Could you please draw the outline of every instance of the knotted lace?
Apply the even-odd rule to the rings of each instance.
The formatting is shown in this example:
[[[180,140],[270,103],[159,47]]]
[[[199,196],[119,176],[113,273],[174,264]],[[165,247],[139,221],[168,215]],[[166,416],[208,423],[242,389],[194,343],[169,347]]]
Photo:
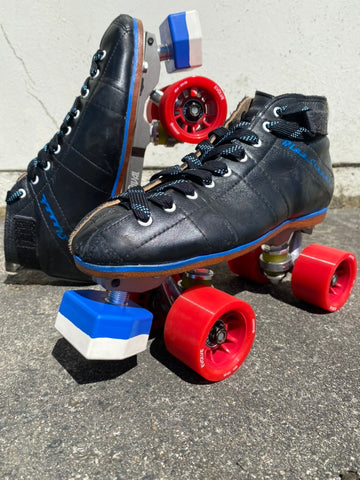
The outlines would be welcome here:
[[[197,195],[195,186],[199,185],[212,188],[213,184],[213,176],[225,176],[231,173],[224,159],[228,159],[235,162],[245,162],[247,158],[245,150],[246,146],[260,144],[260,139],[251,129],[251,123],[245,120],[237,123],[228,128],[220,127],[212,131],[209,135],[209,139],[203,141],[196,146],[195,152],[187,155],[182,159],[182,165],[176,165],[161,171],[152,176],[151,182],[155,182],[152,187],[145,190],[140,186],[131,187],[126,192],[111,198],[121,200],[122,205],[133,212],[137,220],[142,224],[147,225],[151,224],[151,212],[150,203],[168,211],[172,211],[176,208],[170,190],[174,190],[183,194],[189,198],[195,199]],[[278,120],[266,123],[266,128],[276,136],[294,139],[301,139],[314,136],[315,133],[311,131],[311,122],[307,121],[306,115],[310,108],[299,104],[289,106],[285,105],[277,108],[276,113]],[[300,124],[307,124],[306,128]]]
[[[71,126],[74,118],[79,116],[81,109],[81,97],[85,98],[89,92],[89,83],[90,77],[95,78],[99,72],[99,64],[105,56],[106,52],[100,49],[93,55],[90,71],[90,75],[86,80],[81,88],[81,96],[77,96],[72,107],[65,117],[58,132],[53,137],[39,152],[36,158],[32,159],[27,168],[27,179],[33,183],[37,183],[39,171],[49,169],[54,156],[60,152],[64,136],[70,134],[71,130]],[[10,192],[7,193],[6,201],[7,205],[12,203],[24,195],[24,189],[19,189],[12,193]]]

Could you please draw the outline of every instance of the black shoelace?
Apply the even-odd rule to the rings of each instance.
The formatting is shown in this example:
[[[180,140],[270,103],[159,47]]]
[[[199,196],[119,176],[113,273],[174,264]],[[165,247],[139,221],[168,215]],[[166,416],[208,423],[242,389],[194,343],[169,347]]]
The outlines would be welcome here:
[[[89,93],[89,83],[90,77],[95,78],[99,73],[99,64],[104,58],[107,53],[103,50],[99,49],[93,56],[90,71],[90,75],[86,80],[81,88],[81,96],[77,96],[72,107],[65,117],[63,122],[61,125],[59,130],[47,144],[39,152],[36,158],[32,159],[27,168],[27,176],[28,180],[35,184],[37,183],[39,178],[38,175],[41,170],[45,171],[49,169],[54,155],[56,155],[60,152],[62,143],[64,136],[69,135],[71,131],[71,127],[73,119],[79,117],[81,110],[81,97],[85,98]],[[20,189],[12,193],[7,192],[6,203],[9,204],[24,196],[24,189]]]
[[[146,190],[140,186],[132,187],[122,194],[112,197],[112,200],[119,199],[124,207],[132,211],[140,224],[149,226],[152,222],[150,202],[169,212],[174,211],[176,207],[169,189],[180,192],[193,200],[197,197],[195,185],[199,185],[212,188],[213,184],[213,176],[225,176],[230,175],[231,171],[223,160],[224,158],[239,162],[245,162],[247,158],[245,150],[245,145],[255,145],[260,143],[259,137],[251,131],[249,122],[242,121],[228,128],[222,127],[216,129],[209,134],[209,140],[204,140],[196,146],[195,152],[187,155],[182,160],[182,165],[177,165],[163,170],[152,176],[151,182],[160,181],[160,183]],[[312,137],[315,133],[311,131],[311,121],[307,120],[308,107],[298,104],[290,107],[286,105],[276,108],[277,121],[265,122],[265,128],[277,136],[297,140]],[[307,124],[309,128],[300,125],[299,120],[303,124]]]

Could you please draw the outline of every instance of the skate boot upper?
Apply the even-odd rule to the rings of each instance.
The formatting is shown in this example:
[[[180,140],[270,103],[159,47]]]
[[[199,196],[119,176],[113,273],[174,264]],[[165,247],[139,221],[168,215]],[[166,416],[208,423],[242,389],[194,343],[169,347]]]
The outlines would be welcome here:
[[[213,131],[209,138],[198,145],[195,152],[184,157],[182,165],[174,166],[155,175],[148,186],[132,188],[90,213],[75,230],[70,241],[77,266],[86,273],[99,277],[166,275],[192,268],[227,260],[291,225],[308,226],[322,222],[333,193],[333,179],[327,134],[328,106],[324,97],[287,94],[276,98],[258,91],[251,103],[246,98],[225,125]]]
[[[103,36],[99,49],[92,58],[90,73],[73,105],[56,134],[29,164],[27,173],[20,178],[8,194],[5,227],[5,257],[8,268],[19,266],[40,269],[51,275],[68,279],[81,280],[86,278],[75,267],[68,250],[68,240],[70,233],[85,214],[109,198],[119,179],[127,146],[131,144],[129,120],[136,110],[137,95],[140,87],[139,74],[142,68],[142,42],[143,34],[141,22],[126,15],[120,15],[111,24]]]

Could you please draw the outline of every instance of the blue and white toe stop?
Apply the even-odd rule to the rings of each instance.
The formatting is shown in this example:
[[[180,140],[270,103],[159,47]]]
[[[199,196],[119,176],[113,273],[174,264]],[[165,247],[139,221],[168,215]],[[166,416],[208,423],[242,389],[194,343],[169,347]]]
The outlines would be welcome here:
[[[152,314],[147,310],[142,308],[130,301],[127,306],[120,306],[112,304],[106,302],[107,292],[90,290],[65,291],[59,310],[55,325],[56,329],[62,334],[65,339],[87,359],[92,360],[117,360],[130,357],[146,349],[152,322]]]
[[[194,68],[202,65],[202,35],[199,15],[196,10],[170,14],[160,26],[160,35],[162,45],[168,47],[171,53],[170,57],[165,63],[167,72],[171,73],[177,70]]]

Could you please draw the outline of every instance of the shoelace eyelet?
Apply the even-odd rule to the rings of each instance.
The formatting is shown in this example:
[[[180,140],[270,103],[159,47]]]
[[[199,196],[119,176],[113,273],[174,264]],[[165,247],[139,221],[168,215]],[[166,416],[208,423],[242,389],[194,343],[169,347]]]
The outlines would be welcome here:
[[[36,175],[34,179],[31,180],[31,183],[34,185],[38,184],[39,180],[39,177]]]
[[[106,50],[102,50],[102,55],[100,59],[99,60],[99,61],[103,61],[106,56],[107,53]]]
[[[50,170],[51,166],[51,164],[48,160],[47,163],[45,167],[44,166],[43,170],[46,171]]]
[[[73,118],[76,119],[78,118],[80,114],[80,110],[78,109],[76,109],[76,113]]]
[[[98,77],[100,73],[100,71],[101,70],[97,69],[94,75],[91,75],[91,78],[94,79]]]
[[[191,195],[185,195],[186,197],[187,198],[191,200],[194,200],[198,198],[198,194],[195,190],[194,193]]]
[[[230,167],[227,167],[228,169],[226,173],[222,175],[222,176],[226,178],[226,177],[230,177],[232,173],[232,169],[231,171]]]
[[[240,163],[243,163],[247,162],[248,158],[247,154],[245,153],[244,157],[241,159],[240,158]]]
[[[173,204],[170,208],[163,208],[164,211],[168,213],[171,213],[175,211],[176,209],[176,205],[174,201]]]
[[[82,98],[86,98],[89,94],[89,88],[86,88],[86,91],[84,88],[81,92],[81,94]],[[83,93],[84,92],[86,93]]]
[[[280,117],[280,113],[278,112],[280,112],[280,108],[279,107],[275,107],[273,110],[273,113],[276,118],[279,118]]]
[[[150,226],[153,222],[153,220],[151,216],[150,216],[147,222],[144,222],[138,219],[137,221],[139,225],[145,227]]]
[[[204,186],[207,188],[211,189],[215,187],[215,182],[212,180],[210,184],[205,184]]]
[[[259,138],[257,143],[253,144],[253,147],[258,148],[262,145],[262,141],[259,139],[261,138]]]
[[[60,153],[61,150],[61,146],[59,144],[56,149],[53,153],[56,155]]]
[[[68,134],[69,136],[72,130],[71,126],[68,126],[66,131],[64,135],[68,136]]]
[[[21,189],[18,190],[19,194],[19,198],[25,198],[26,196],[26,192],[25,190],[21,188]]]
[[[262,126],[265,132],[270,133],[271,131],[268,127],[269,123],[270,122],[266,121],[264,122],[263,122]]]

